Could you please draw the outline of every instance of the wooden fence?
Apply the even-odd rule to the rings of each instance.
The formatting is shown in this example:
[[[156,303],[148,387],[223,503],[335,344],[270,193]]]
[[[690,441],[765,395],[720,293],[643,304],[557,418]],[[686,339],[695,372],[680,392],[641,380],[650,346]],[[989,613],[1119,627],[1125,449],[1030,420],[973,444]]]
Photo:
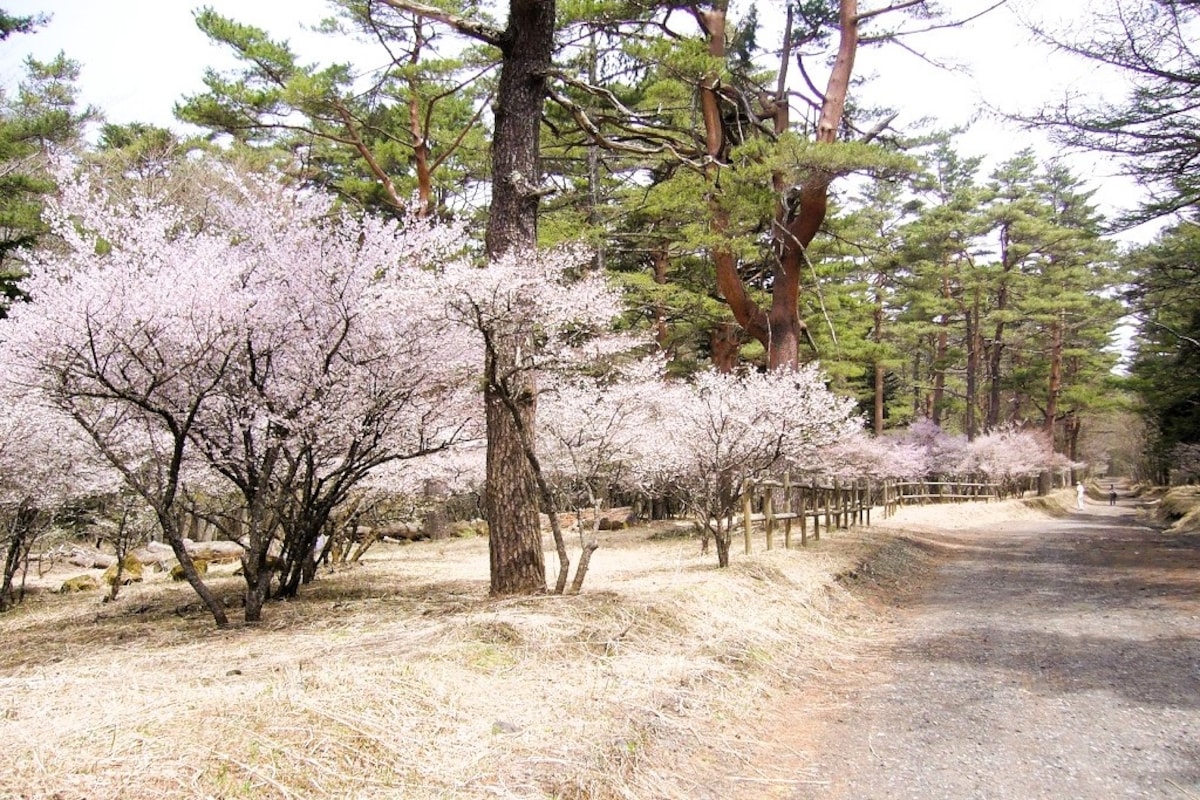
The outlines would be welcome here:
[[[954,502],[989,501],[1000,496],[1001,485],[997,483],[981,482],[967,479],[950,481],[888,481],[884,484],[894,506],[903,505]]]
[[[806,545],[809,538],[820,539],[822,524],[826,531],[870,524],[872,510],[879,507],[884,518],[891,517],[901,505],[953,502],[987,501],[1000,495],[1000,484],[969,480],[955,481],[872,481],[866,480],[793,482],[786,472],[780,480],[745,480],[741,492],[745,553],[751,553],[753,526],[761,522],[765,533],[767,550],[774,549],[776,532],[782,530],[785,550],[791,547],[794,529],[799,528],[800,545]]]

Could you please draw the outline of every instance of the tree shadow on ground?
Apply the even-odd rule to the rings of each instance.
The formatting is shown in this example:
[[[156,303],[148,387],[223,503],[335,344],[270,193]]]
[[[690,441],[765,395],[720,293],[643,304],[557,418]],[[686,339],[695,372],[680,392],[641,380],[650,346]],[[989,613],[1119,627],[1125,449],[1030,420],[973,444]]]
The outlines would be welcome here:
[[[947,553],[939,588],[914,600],[923,612],[948,615],[949,630],[915,636],[898,656],[934,662],[955,662],[1001,672],[1038,692],[1053,694],[1106,690],[1142,705],[1200,708],[1200,538],[1172,536],[1151,528],[1129,525],[1127,516],[1089,519],[1040,535],[1034,526],[998,536],[992,532],[975,534],[957,532]]]
[[[1050,695],[1106,690],[1141,705],[1200,708],[1200,640],[1191,634],[1144,639],[1089,635],[1068,635],[1052,631],[1016,630],[986,627],[955,632],[919,640],[899,656],[924,661],[951,661],[986,670],[1003,671],[1035,693]]]

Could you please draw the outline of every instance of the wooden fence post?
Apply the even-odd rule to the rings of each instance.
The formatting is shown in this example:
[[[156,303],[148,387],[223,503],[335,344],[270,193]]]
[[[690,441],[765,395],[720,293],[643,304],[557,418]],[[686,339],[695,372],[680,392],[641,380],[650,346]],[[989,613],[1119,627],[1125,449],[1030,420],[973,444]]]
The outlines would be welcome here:
[[[791,550],[791,543],[792,515],[795,511],[789,472],[785,472],[783,479],[783,508],[786,515],[784,525],[784,546],[786,550]]]
[[[802,546],[806,546],[808,537],[807,526],[807,496],[802,486],[797,488],[798,493],[797,506],[799,510],[799,514]]]
[[[765,494],[764,497],[764,523],[766,538],[766,549],[769,551],[773,549],[774,525],[773,490],[773,482],[768,481],[764,483]]]
[[[752,546],[752,508],[753,504],[752,499],[753,481],[750,479],[744,479],[742,486],[744,531],[744,546],[745,554],[750,555]]]

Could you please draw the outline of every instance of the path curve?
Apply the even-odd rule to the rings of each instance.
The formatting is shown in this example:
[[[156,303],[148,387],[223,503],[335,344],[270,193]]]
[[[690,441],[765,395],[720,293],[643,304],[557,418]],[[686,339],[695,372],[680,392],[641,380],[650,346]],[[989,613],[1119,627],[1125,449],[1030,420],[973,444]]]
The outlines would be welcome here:
[[[1195,537],[1170,536],[1144,525],[1124,499],[1117,507],[1092,502],[1065,518],[960,531],[938,536],[941,564],[928,582],[901,603],[885,648],[867,671],[838,690],[841,702],[812,723],[811,763],[788,800],[1031,798],[1164,798],[1200,800],[1200,544]]]

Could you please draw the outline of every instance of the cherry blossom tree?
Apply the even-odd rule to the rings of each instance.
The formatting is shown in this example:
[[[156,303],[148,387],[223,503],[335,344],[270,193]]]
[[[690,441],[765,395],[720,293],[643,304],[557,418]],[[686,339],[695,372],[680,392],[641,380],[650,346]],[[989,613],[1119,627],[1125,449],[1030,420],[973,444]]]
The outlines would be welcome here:
[[[824,451],[825,465],[825,475],[850,479],[866,478],[874,480],[916,478],[924,476],[928,470],[927,452],[917,444],[901,438],[871,436],[864,430],[843,438]]]
[[[744,479],[763,479],[784,465],[824,465],[824,450],[861,430],[861,421],[855,417],[853,399],[836,396],[827,389],[817,366],[807,365],[795,370],[739,375],[723,374],[711,371],[698,374],[692,381],[669,384],[657,396],[661,435],[645,442],[649,449],[642,462],[657,473],[659,484],[682,486],[696,524],[715,541],[719,566],[728,567],[732,517],[737,507]]]
[[[132,489],[149,503],[186,576],[220,626],[228,623],[224,610],[200,577],[184,545],[181,501],[189,475],[214,470],[230,482],[245,499],[247,620],[257,620],[270,580],[266,559],[278,535],[285,568],[284,590],[294,591],[300,567],[332,511],[376,465],[446,447],[469,407],[456,350],[438,337],[428,268],[433,260],[462,245],[455,232],[338,215],[327,198],[232,176],[199,214],[153,192],[127,192],[117,204],[83,172],[71,181],[51,219],[64,246],[33,255],[32,302],[16,310],[2,333],[46,400],[75,420]]]
[[[468,332],[483,354],[485,398],[507,412],[521,452],[529,466],[537,496],[532,500],[549,518],[560,565],[554,591],[565,591],[570,562],[557,514],[557,501],[538,454],[537,432],[530,423],[536,410],[537,396],[528,396],[540,373],[584,363],[596,363],[641,343],[640,339],[609,335],[612,322],[622,311],[620,294],[599,274],[585,268],[588,253],[582,249],[560,248],[550,251],[508,251],[481,270],[466,262],[451,262],[438,272],[438,288],[449,318]],[[545,587],[545,563],[538,531],[529,531],[520,542],[489,536],[493,594],[505,594],[512,580],[527,586],[534,581]],[[497,493],[488,491],[486,516],[491,523],[503,510],[495,504]],[[536,342],[536,346],[505,355],[500,351],[516,340]],[[497,463],[495,436],[488,436],[488,463]],[[587,568],[584,562],[575,582],[577,589]]]
[[[939,425],[926,417],[912,423],[904,435],[903,440],[905,444],[915,447],[924,454],[925,463],[921,475],[925,477],[931,477],[939,475],[954,476],[963,472],[967,441],[965,436],[953,436],[945,433]]]
[[[1015,491],[1022,480],[1036,477],[1043,471],[1070,467],[1070,460],[1053,453],[1043,433],[1037,430],[1003,427],[969,441],[965,435],[948,434],[930,420],[924,419],[913,423],[901,438],[883,441],[891,452],[876,469],[876,474],[885,477],[904,477],[911,478],[933,476],[956,477],[976,475],[1001,484],[1005,492]]]
[[[246,578],[253,588],[248,596],[247,619],[255,617],[276,566],[281,568],[279,595],[294,595],[309,569],[315,543],[353,488],[382,463],[421,457],[451,444],[475,410],[467,366],[444,325],[435,320],[432,267],[462,250],[461,231],[415,219],[399,224],[369,217],[358,219],[331,213],[329,198],[295,194],[281,207],[244,197],[229,210],[230,226],[254,246],[252,271],[243,274],[243,290],[255,298],[238,355],[218,397],[200,417],[192,437],[208,462],[235,485],[245,501]],[[269,562],[276,527],[280,532],[278,561]]]
[[[1069,467],[1071,462],[1060,454],[1054,454],[1046,435],[1041,430],[1024,430],[1013,427],[1004,427],[978,437],[967,445],[967,457],[963,471],[982,474],[992,481],[1001,484],[1002,490],[1007,494],[1018,490],[1023,481],[1036,479],[1041,473],[1051,469]]]
[[[39,402],[36,396],[21,388],[16,366],[0,352],[0,373],[6,377],[0,384],[0,545],[4,556],[3,574],[0,580],[0,610],[4,610],[22,600],[23,577],[31,551],[51,524],[56,510],[67,501],[109,492],[117,485],[116,476],[101,464],[70,419]]]
[[[581,587],[591,555],[599,547],[596,535],[600,520],[600,511],[612,488],[626,484],[639,470],[638,460],[648,456],[642,444],[651,431],[657,411],[651,398],[662,389],[663,362],[646,359],[596,374],[557,375],[557,380],[546,382],[538,400],[541,410],[538,434],[540,468],[552,492],[573,508],[579,529],[581,557],[571,589],[576,592]],[[591,531],[584,529],[582,512],[585,507],[593,511]],[[565,584],[566,572],[560,570],[559,581]]]
[[[31,259],[30,302],[14,308],[3,337],[49,403],[74,419],[131,488],[150,505],[186,576],[220,627],[228,623],[224,608],[200,578],[184,545],[179,500],[188,441],[199,413],[223,379],[239,343],[245,301],[232,291],[239,262],[230,257],[227,237],[195,228],[167,207],[134,200],[118,208],[107,202],[105,194],[82,175],[48,216],[64,247],[35,253]]]

